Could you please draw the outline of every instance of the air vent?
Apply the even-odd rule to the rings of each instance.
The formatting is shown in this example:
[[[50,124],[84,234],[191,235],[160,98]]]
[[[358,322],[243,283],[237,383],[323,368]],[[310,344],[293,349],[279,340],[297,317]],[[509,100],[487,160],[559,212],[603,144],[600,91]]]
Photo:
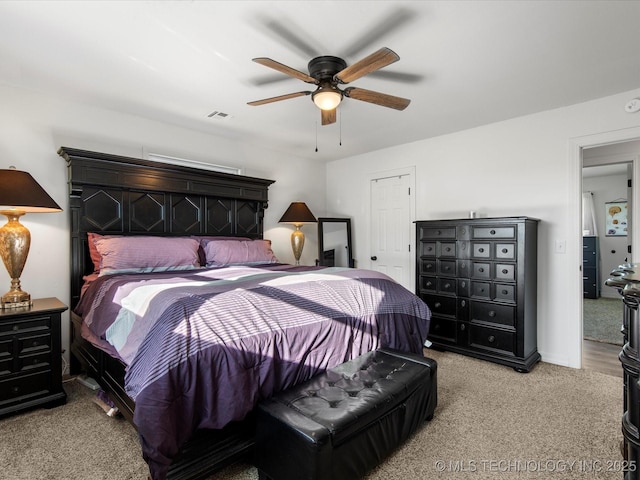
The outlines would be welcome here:
[[[232,116],[232,115],[219,111],[212,111],[207,117],[219,120],[227,120],[233,117]]]

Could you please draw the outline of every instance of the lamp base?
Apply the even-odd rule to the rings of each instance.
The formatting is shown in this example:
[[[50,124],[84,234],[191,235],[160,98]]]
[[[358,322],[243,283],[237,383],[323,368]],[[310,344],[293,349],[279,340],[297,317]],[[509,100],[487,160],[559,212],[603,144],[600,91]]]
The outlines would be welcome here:
[[[21,308],[26,307],[30,307],[32,304],[31,297],[29,293],[25,292],[18,288],[17,290],[13,289],[3,295],[0,300],[1,309]]]

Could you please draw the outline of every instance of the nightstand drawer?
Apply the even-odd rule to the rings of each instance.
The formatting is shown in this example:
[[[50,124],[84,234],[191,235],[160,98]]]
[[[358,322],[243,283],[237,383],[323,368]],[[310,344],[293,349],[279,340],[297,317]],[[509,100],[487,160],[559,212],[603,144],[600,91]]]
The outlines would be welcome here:
[[[31,307],[0,310],[0,417],[15,414],[21,411],[41,406],[52,407],[65,403],[66,397],[62,383],[61,330],[61,314],[68,308],[56,298],[33,299]]]
[[[20,398],[25,400],[30,396],[37,396],[45,394],[51,391],[52,371],[48,370],[29,375],[25,375],[5,380],[0,380],[0,409],[3,405],[1,403]]]
[[[18,343],[18,353],[21,355],[37,352],[49,352],[51,349],[51,337],[50,333],[44,333],[40,334],[28,335],[21,336],[17,339]]]
[[[51,329],[51,317],[49,316],[38,317],[21,320],[16,320],[4,323],[0,323],[0,334],[18,334],[28,332],[47,330]]]

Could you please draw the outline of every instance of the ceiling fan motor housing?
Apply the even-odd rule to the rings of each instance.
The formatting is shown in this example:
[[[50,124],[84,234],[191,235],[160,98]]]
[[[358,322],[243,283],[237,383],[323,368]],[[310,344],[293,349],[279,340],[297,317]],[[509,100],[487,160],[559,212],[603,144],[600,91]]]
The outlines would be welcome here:
[[[346,62],[341,58],[333,56],[320,56],[312,59],[308,64],[309,75],[314,78],[319,82],[327,81],[331,81],[335,75],[347,67]]]

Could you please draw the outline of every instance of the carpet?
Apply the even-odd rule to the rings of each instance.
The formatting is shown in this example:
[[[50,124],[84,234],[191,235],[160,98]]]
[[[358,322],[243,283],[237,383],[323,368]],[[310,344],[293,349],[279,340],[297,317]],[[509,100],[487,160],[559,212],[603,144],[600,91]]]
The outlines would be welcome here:
[[[623,338],[620,332],[622,323],[623,313],[623,303],[621,298],[617,299],[601,297],[597,299],[583,299],[583,334],[585,339],[613,344],[623,346]]]
[[[623,379],[595,372],[539,363],[527,374],[517,373],[511,368],[447,352],[429,350],[424,353],[438,362],[438,406],[433,420],[425,425],[381,465],[366,476],[366,480],[397,480],[439,478],[460,480],[552,478],[575,480],[586,478],[620,480],[620,452]],[[50,410],[40,409],[0,420],[0,480],[145,480],[147,473],[134,428],[121,418],[110,418],[92,400],[95,393],[74,381],[64,384],[69,397],[67,404]],[[256,468],[246,464],[238,464],[221,471],[207,480],[257,480]]]

